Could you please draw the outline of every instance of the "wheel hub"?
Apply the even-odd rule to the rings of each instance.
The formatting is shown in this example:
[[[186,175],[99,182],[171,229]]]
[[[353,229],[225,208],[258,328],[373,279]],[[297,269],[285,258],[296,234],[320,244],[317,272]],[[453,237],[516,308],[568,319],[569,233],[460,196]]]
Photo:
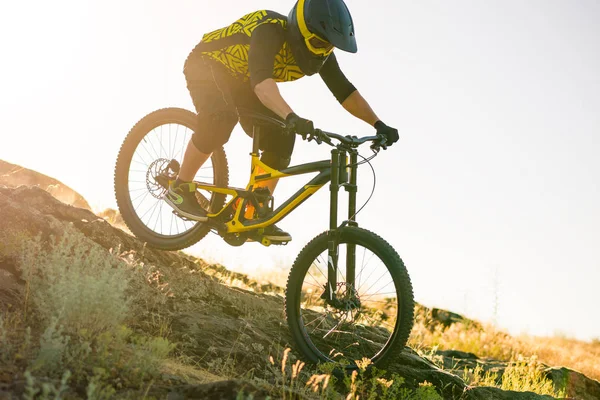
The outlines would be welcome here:
[[[336,290],[332,297],[330,296],[328,287],[321,297],[327,304],[340,311],[347,311],[361,308],[360,299],[356,290],[353,286],[345,282],[337,283]]]
[[[172,165],[172,160],[160,158],[150,164],[146,173],[146,185],[149,192],[152,196],[158,199],[162,199],[168,188],[168,182],[175,179],[177,175],[173,170]]]

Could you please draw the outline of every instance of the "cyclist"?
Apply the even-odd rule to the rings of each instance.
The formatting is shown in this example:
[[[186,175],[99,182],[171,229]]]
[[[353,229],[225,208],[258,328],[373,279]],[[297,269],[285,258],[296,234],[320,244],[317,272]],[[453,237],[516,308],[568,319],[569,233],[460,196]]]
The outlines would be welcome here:
[[[207,221],[207,213],[196,200],[193,178],[214,150],[227,142],[234,127],[239,122],[247,134],[252,135],[252,122],[238,115],[237,107],[257,112],[285,121],[286,125],[299,134],[310,134],[314,129],[312,121],[298,116],[281,96],[276,83],[296,80],[306,75],[319,74],[333,95],[349,113],[373,126],[381,134],[387,136],[387,146],[399,140],[397,130],[386,125],[379,119],[367,102],[343,74],[333,52],[334,48],[353,53],[357,52],[354,27],[350,13],[343,0],[298,0],[287,17],[269,10],[261,10],[247,14],[227,27],[205,34],[200,42],[192,51],[185,62],[184,71],[188,88],[198,115],[197,128],[188,144],[177,180],[171,183],[165,200],[180,215],[198,221]],[[261,161],[273,169],[283,169],[290,165],[295,136],[284,134],[280,128],[262,129],[259,146],[262,151]],[[290,241],[292,236],[273,225],[265,229],[264,236],[272,241]],[[275,179],[261,183],[273,193],[277,183]]]

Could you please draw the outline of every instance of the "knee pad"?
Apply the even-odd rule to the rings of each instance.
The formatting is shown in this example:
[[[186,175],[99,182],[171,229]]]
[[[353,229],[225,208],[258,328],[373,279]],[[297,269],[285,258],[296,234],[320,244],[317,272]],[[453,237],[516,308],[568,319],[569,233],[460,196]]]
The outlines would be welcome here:
[[[223,110],[212,114],[203,116],[199,115],[197,124],[197,128],[192,136],[192,141],[195,147],[200,151],[206,154],[210,154],[219,147],[224,145],[228,141],[232,131],[238,121],[237,114],[230,110]]]
[[[282,155],[278,153],[269,151],[264,151],[261,157],[261,161],[273,169],[280,170],[288,167],[291,161],[291,155],[289,156]]]

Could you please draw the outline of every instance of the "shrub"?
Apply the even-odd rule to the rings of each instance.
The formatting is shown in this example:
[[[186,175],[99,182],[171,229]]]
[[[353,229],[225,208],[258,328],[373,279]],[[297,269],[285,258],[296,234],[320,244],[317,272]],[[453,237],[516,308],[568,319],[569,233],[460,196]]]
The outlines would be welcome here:
[[[75,334],[85,331],[94,335],[106,330],[110,330],[122,324],[128,312],[128,300],[125,292],[131,277],[131,271],[125,267],[125,263],[96,244],[89,241],[80,233],[70,228],[59,240],[55,238],[47,250],[43,249],[40,238],[33,240],[23,254],[21,266],[27,285],[28,297],[46,326],[51,326],[56,318],[55,326],[62,326],[66,333]]]

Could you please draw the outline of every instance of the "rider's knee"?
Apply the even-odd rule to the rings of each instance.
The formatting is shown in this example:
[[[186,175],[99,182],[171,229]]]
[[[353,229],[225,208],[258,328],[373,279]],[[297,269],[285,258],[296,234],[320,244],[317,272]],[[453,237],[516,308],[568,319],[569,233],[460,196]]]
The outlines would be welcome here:
[[[291,161],[291,155],[282,155],[276,152],[264,151],[261,157],[261,161],[270,167],[276,170],[280,170],[288,167]]]
[[[196,130],[192,136],[192,142],[197,149],[205,154],[209,154],[218,148],[222,146],[228,141],[232,131],[238,120],[237,114],[233,111],[229,110],[222,110],[207,116],[199,116]]]

